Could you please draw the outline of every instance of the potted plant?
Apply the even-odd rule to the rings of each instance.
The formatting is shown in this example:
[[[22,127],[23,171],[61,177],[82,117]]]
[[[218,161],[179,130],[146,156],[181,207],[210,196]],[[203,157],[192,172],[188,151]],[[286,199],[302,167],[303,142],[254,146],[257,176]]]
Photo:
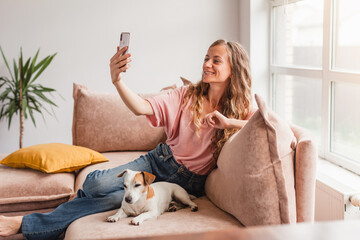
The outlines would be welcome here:
[[[35,82],[52,61],[56,54],[50,55],[46,57],[37,63],[37,60],[40,49],[38,50],[33,58],[28,58],[25,62],[23,59],[22,49],[20,47],[20,56],[18,61],[13,60],[13,73],[11,70],[1,47],[0,48],[1,53],[6,66],[10,74],[10,79],[5,76],[0,77],[0,121],[3,117],[8,119],[8,129],[10,128],[13,115],[19,113],[20,123],[20,133],[19,146],[21,149],[23,144],[24,118],[27,119],[29,115],[36,128],[36,124],[34,116],[34,112],[39,112],[43,117],[43,109],[51,115],[52,115],[44,105],[57,106],[53,101],[51,101],[47,95],[57,90],[45,87]]]

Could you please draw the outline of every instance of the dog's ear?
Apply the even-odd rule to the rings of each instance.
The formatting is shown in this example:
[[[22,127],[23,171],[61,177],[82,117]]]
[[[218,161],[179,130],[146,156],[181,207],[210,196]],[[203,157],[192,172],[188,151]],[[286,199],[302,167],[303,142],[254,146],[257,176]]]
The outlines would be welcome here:
[[[143,172],[141,172],[144,178],[144,181],[146,185],[149,185],[154,182],[154,181],[156,177],[156,176],[147,172],[141,171]]]
[[[127,173],[127,169],[126,169],[118,175],[119,179],[121,177],[126,173]]]

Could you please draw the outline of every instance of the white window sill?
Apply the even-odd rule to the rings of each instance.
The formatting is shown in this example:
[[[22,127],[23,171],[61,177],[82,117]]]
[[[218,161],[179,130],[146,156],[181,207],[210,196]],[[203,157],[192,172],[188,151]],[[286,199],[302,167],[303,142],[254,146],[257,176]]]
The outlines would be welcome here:
[[[328,185],[334,189],[345,194],[353,195],[352,194],[360,193],[360,176],[350,171],[328,161],[321,158],[319,158],[317,166],[317,180],[318,180]]]

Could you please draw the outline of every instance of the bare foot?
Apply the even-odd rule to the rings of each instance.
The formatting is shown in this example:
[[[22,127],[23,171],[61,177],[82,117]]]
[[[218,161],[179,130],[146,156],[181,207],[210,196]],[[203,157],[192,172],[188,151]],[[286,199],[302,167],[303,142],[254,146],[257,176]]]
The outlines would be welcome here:
[[[21,227],[22,220],[23,218],[22,216],[8,217],[4,216],[0,216],[0,236],[8,236],[13,235],[18,233]]]

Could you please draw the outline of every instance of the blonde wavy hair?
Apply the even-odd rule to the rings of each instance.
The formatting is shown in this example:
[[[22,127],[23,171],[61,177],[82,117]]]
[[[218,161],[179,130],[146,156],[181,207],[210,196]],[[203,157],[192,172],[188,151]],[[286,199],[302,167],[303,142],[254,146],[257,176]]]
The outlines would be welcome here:
[[[209,48],[219,45],[227,46],[226,47],[231,67],[231,76],[229,81],[229,85],[223,96],[222,96],[219,104],[222,114],[228,118],[239,119],[241,120],[246,119],[251,110],[252,101],[251,88],[251,79],[249,58],[247,53],[243,47],[239,43],[227,41],[221,39],[214,42]],[[203,99],[207,96],[210,85],[201,81],[195,84],[190,84],[189,89],[186,94],[184,100],[184,105],[185,107],[191,98],[192,103],[189,107],[193,117],[192,120],[197,129],[197,136],[200,131],[202,123],[201,116],[203,109]],[[210,150],[212,151],[214,159],[217,160],[221,150],[225,143],[232,135],[238,131],[238,129],[216,129],[215,134],[211,140]]]

